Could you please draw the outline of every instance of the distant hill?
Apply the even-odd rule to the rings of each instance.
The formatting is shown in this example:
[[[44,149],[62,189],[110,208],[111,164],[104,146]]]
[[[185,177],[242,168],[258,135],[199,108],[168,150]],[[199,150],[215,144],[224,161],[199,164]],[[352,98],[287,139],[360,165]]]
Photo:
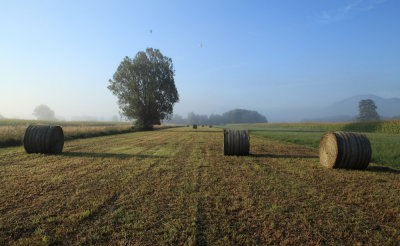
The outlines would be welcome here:
[[[325,108],[316,113],[321,116],[308,117],[304,117],[303,121],[330,122],[334,122],[355,121],[359,113],[358,108],[359,101],[367,99],[372,99],[377,106],[377,111],[382,119],[391,119],[395,117],[400,115],[400,98],[389,98],[387,99],[371,94],[367,95],[359,95],[344,99]]]
[[[387,119],[400,118],[400,98],[384,98],[371,94],[367,95],[358,95],[341,100],[328,106],[324,106],[311,108],[303,108],[294,106],[294,107],[285,109],[273,110],[262,112],[273,122],[338,122],[355,121],[359,113],[358,105],[359,101],[366,99],[372,99],[377,106],[377,111],[381,118],[382,119]]]
[[[372,99],[377,106],[377,111],[380,116],[387,117],[392,117],[396,115],[400,115],[400,98],[392,98],[386,99],[375,95],[369,94],[371,95],[360,95],[348,98],[338,102],[328,107],[326,110],[330,111],[332,115],[358,115],[358,105],[359,101],[366,99]]]

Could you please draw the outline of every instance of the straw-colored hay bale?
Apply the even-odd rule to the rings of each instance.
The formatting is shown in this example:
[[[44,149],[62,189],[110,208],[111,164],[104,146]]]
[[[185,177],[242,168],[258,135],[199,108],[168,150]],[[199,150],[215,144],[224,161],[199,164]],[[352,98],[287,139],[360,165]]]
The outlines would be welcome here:
[[[64,136],[62,128],[60,126],[38,125],[31,125],[25,130],[24,141],[24,147],[27,153],[40,153],[57,154],[61,153],[63,148],[64,142]]]
[[[320,161],[323,166],[330,168],[360,169],[366,169],[368,166],[371,159],[371,155],[372,153],[370,143],[368,139],[365,135],[359,133],[345,132],[339,131],[337,132],[328,132],[323,135],[320,141],[319,150]]]

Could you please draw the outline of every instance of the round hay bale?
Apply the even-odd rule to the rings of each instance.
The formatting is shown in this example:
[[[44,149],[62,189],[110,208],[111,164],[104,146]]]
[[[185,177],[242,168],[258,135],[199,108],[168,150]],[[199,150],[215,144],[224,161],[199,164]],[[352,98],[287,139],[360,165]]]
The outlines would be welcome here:
[[[214,126],[210,125],[209,124],[209,128],[212,128]]]
[[[193,129],[197,129],[197,124],[193,124]]]
[[[60,126],[38,125],[31,125],[25,130],[24,141],[24,147],[27,153],[38,153],[57,154],[61,153],[63,148],[64,142],[64,136],[62,128]]]
[[[368,139],[365,135],[359,133],[347,132],[337,131],[339,132],[328,132],[323,135],[320,141],[319,148],[319,155],[321,164],[326,167],[331,168],[360,169],[366,169],[370,162],[372,153],[370,143]]]
[[[247,130],[228,130],[224,129],[224,155],[249,155],[249,146],[250,148],[249,139],[249,135]]]

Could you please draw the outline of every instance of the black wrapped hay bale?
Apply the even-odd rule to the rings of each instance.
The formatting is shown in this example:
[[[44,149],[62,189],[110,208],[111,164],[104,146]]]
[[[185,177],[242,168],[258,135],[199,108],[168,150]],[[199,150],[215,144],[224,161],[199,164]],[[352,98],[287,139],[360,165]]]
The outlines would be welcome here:
[[[249,149],[250,145],[249,140],[249,135],[247,130],[225,130],[224,128],[224,155],[249,155]]]
[[[40,153],[57,154],[61,153],[63,148],[64,142],[64,136],[62,128],[60,126],[40,125],[31,125],[25,130],[24,141],[24,147],[27,153]]]
[[[193,124],[193,129],[197,129],[197,124]]]
[[[361,169],[366,169],[368,166],[371,159],[371,155],[372,153],[370,143],[368,139],[365,135],[358,133],[346,132],[339,131],[335,132],[328,132],[323,135],[320,141],[319,147],[319,151],[320,161],[323,166],[330,168]]]

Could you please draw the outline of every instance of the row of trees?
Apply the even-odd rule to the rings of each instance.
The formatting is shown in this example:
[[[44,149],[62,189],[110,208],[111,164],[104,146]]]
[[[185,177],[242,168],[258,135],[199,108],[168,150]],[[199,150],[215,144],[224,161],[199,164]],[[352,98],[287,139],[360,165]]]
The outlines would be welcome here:
[[[37,119],[38,120],[44,120],[55,121],[57,120],[55,116],[54,111],[50,109],[47,105],[46,105],[43,104],[36,107],[35,108],[33,114]],[[5,119],[5,117],[0,114],[0,119]]]
[[[178,115],[173,115],[172,119],[165,122],[168,123],[183,124],[189,124],[212,125],[220,125],[233,123],[266,123],[268,122],[265,116],[262,115],[255,111],[248,110],[242,109],[236,109],[226,112],[221,115],[217,114],[211,114],[210,116],[206,115],[199,115],[192,112],[187,115],[187,118],[183,118],[182,116]]]
[[[225,113],[221,115],[213,114],[209,116],[205,115],[197,115],[194,113],[189,113],[187,119],[177,115],[171,120],[174,104],[179,101],[179,96],[175,84],[174,78],[175,72],[173,68],[172,59],[162,55],[158,49],[148,48],[144,51],[139,51],[134,58],[125,57],[118,67],[117,70],[109,81],[108,89],[118,98],[118,102],[121,112],[127,119],[136,120],[136,124],[139,128],[148,129],[152,129],[154,124],[159,124],[164,120],[171,123],[192,124],[215,124],[238,123],[246,123],[267,122],[266,118],[255,111],[236,109]]]
[[[174,104],[179,101],[179,96],[175,86],[174,77],[175,72],[173,68],[172,59],[162,55],[158,49],[147,48],[145,52],[140,50],[134,58],[125,57],[110,80],[108,88],[112,93],[118,97],[118,101],[122,114],[128,119],[135,119],[138,126],[147,129],[151,129],[154,124],[160,124],[164,119],[171,123],[192,124],[215,124],[238,123],[247,123],[268,122],[265,117],[254,111],[239,109],[232,110],[221,115],[213,114],[209,116],[205,115],[197,115],[193,113],[189,113],[186,120],[180,116],[176,115],[171,119]],[[380,118],[376,111],[376,104],[370,99],[359,101],[359,121],[379,120]]]
[[[237,109],[226,112],[221,115],[213,114],[209,116],[205,115],[197,115],[194,113],[189,113],[186,119],[176,114],[171,120],[174,104],[179,101],[179,96],[175,84],[174,78],[175,72],[173,68],[172,59],[162,55],[158,49],[147,48],[145,52],[140,50],[134,58],[125,57],[110,80],[108,88],[113,94],[117,96],[122,115],[129,119],[136,120],[136,125],[145,129],[151,129],[154,124],[160,124],[164,119],[171,123],[192,124],[211,124],[215,125],[231,123],[263,123],[267,122],[266,117],[255,111],[241,109]],[[370,99],[359,101],[359,121],[379,120],[380,118],[376,111],[376,104]],[[39,120],[57,120],[54,111],[50,109],[47,105],[40,105],[34,109],[33,115]],[[117,120],[116,116],[113,120]]]
[[[43,104],[36,107],[35,108],[33,112],[33,116],[35,116],[37,120],[56,121],[63,121],[65,120],[60,117],[55,117],[55,112],[48,106],[44,104]],[[74,116],[73,118],[72,116],[72,121],[104,121],[104,118],[102,117],[99,118],[94,116]],[[117,115],[113,115],[115,116],[112,116],[111,120],[115,122],[121,121],[121,120]],[[2,118],[1,114],[0,116],[0,120]]]
[[[186,119],[179,115],[174,115],[171,120],[166,121],[170,123],[183,124],[195,124],[208,125],[210,124],[215,125],[233,123],[263,123],[267,122],[266,117],[262,115],[257,112],[243,109],[235,109],[222,114],[222,115],[217,114],[205,115],[198,115],[194,113],[189,113]],[[377,107],[374,102],[375,101],[369,99],[359,101],[359,112],[358,121],[369,121],[380,120],[380,117],[376,111]],[[53,121],[57,120],[54,111],[46,105],[43,104],[38,106],[34,110],[33,115],[39,120],[49,120]],[[119,120],[117,116],[113,116],[113,121],[117,121]],[[1,114],[0,119],[4,118]]]

